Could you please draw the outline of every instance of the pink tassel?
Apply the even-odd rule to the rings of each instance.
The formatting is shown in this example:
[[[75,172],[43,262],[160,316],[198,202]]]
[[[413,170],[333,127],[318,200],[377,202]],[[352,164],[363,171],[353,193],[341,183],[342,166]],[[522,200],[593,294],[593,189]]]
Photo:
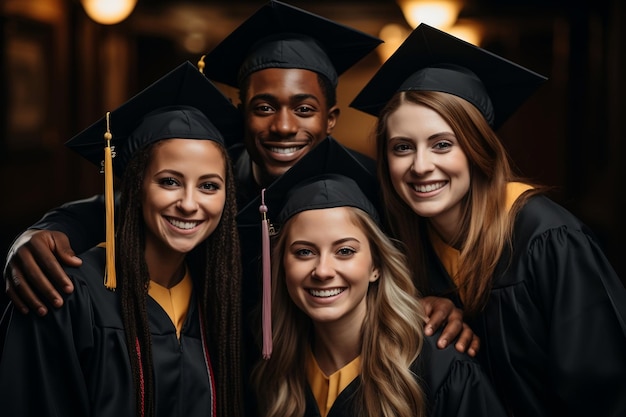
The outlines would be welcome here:
[[[265,360],[270,358],[272,351],[272,333],[271,310],[271,274],[270,253],[269,222],[267,218],[267,213],[268,209],[264,199],[265,189],[263,189],[261,194],[262,200],[259,210],[262,215],[261,230],[262,228],[262,270],[263,288],[262,311],[263,344],[262,349],[262,355]]]

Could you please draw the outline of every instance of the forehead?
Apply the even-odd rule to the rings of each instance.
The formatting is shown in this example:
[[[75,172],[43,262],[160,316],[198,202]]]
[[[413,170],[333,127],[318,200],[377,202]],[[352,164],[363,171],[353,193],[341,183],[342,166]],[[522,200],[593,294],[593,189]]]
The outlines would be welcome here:
[[[387,119],[387,129],[389,136],[399,135],[412,136],[411,134],[425,133],[429,134],[433,133],[452,132],[452,129],[443,117],[433,109],[425,105],[409,102],[403,102],[397,109],[390,113]]]
[[[351,208],[345,207],[335,207],[331,208],[327,208],[307,210],[294,215],[290,222],[289,233],[290,239],[319,237],[325,239],[333,240],[351,237],[356,238],[361,241],[366,241],[364,232],[355,219]]]
[[[181,163],[189,168],[215,168],[221,171],[225,169],[226,162],[221,148],[216,142],[209,140],[174,138],[157,142],[152,150],[150,157],[150,166],[174,163]]]
[[[321,102],[325,101],[318,77],[317,73],[309,70],[299,69],[269,68],[252,73],[249,77],[247,85],[247,98],[249,99],[259,95],[267,95],[279,98],[303,95],[311,96]]]

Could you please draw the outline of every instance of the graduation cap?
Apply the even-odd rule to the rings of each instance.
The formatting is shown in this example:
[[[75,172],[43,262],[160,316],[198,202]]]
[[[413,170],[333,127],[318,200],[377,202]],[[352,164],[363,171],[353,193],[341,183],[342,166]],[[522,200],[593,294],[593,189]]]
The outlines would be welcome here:
[[[362,159],[356,154],[329,136],[317,145],[296,164],[276,180],[238,213],[237,220],[241,240],[245,246],[242,252],[246,257],[247,253],[246,247],[256,255],[261,248],[263,271],[262,321],[263,325],[263,357],[268,359],[271,354],[271,290],[269,236],[274,231],[279,230],[283,222],[298,212],[318,208],[326,208],[344,206],[355,206],[367,212],[378,221],[377,207],[379,199],[374,161]],[[341,178],[339,187],[337,178]]]
[[[267,216],[271,219],[274,226],[279,228],[278,214],[283,205],[285,196],[287,192],[306,179],[324,174],[337,174],[346,176],[353,179],[369,200],[378,204],[379,198],[375,164],[373,160],[366,159],[347,148],[332,137],[327,137],[317,145],[292,167],[265,189],[265,204],[268,209]],[[239,228],[244,230],[251,228],[258,231],[259,209],[261,202],[261,196],[259,195],[240,210],[237,215],[237,221]]]
[[[382,66],[352,102],[350,106],[376,117],[394,94],[399,91],[437,91],[452,94],[465,99],[479,109],[491,126],[495,129],[499,128],[511,115],[547,78],[490,52],[422,23],[414,30],[394,53]]]
[[[115,289],[116,285],[115,272],[113,174],[122,175],[128,163],[136,152],[157,141],[176,138],[187,139],[212,140],[224,146],[231,140],[236,140],[240,138],[242,126],[240,112],[216,87],[189,62],[185,62],[161,78],[120,106],[66,142],[66,146],[98,166],[102,166],[105,177],[106,233],[107,267],[105,281],[106,288]]]
[[[258,10],[238,27],[209,53],[204,57],[207,64],[204,72],[211,79],[238,88],[242,80],[252,73],[267,68],[285,68],[310,70],[326,76],[336,88],[338,76],[348,69],[383,42],[380,39],[287,4],[272,0]]]
[[[210,139],[218,141],[227,147],[241,140],[243,129],[241,114],[225,95],[218,90],[194,65],[186,61],[150,85],[106,116],[100,119],[65,143],[65,145],[99,167],[104,157],[104,146],[103,135],[110,127],[111,135],[111,146],[116,150],[112,165],[116,175],[121,176],[133,153],[150,143],[167,138]],[[169,113],[177,107],[186,115],[188,125],[181,123],[183,114]]]
[[[305,180],[298,184],[289,191],[284,198],[283,206],[278,215],[278,223],[283,224],[289,219],[297,214],[305,211],[341,207],[354,207],[368,213],[378,224],[380,220],[373,202],[369,200],[353,179],[344,175],[334,174],[323,174]]]

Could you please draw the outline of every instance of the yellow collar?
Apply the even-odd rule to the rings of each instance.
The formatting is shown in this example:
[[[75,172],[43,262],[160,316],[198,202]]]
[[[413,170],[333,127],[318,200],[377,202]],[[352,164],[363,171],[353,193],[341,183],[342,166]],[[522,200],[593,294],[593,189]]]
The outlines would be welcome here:
[[[164,287],[153,281],[150,281],[148,293],[165,311],[168,315],[176,328],[177,335],[180,339],[180,333],[186,317],[189,307],[193,285],[188,269],[186,269],[183,279],[177,284],[169,289]]]
[[[360,356],[358,356],[349,363],[329,376],[326,376],[319,366],[312,352],[308,348],[307,357],[307,378],[311,389],[315,398],[322,417],[326,416],[339,395],[361,372]]]
[[[429,237],[434,250],[449,275],[458,286],[457,277],[460,253],[460,252],[453,247],[444,242],[438,234],[431,228],[429,228]],[[506,190],[506,199],[505,203],[507,211],[511,209],[516,200],[526,191],[533,188],[533,187],[527,184],[519,182],[508,182]]]

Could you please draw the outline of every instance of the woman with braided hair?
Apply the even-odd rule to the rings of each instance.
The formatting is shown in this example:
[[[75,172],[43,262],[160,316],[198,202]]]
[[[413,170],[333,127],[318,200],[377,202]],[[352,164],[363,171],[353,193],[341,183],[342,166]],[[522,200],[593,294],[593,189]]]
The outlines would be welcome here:
[[[106,243],[81,254],[82,266],[66,269],[77,290],[66,298],[67,307],[40,319],[9,312],[2,318],[7,328],[0,368],[0,407],[6,415],[36,416],[213,416],[228,417],[241,415],[242,401],[240,354],[240,282],[241,276],[234,179],[224,140],[239,129],[238,111],[200,72],[186,62],[68,142],[68,146],[99,166],[106,137],[104,176],[112,170],[121,180],[115,235],[108,235]],[[107,222],[113,224],[112,205],[107,207]],[[112,176],[104,181],[112,195]]]

